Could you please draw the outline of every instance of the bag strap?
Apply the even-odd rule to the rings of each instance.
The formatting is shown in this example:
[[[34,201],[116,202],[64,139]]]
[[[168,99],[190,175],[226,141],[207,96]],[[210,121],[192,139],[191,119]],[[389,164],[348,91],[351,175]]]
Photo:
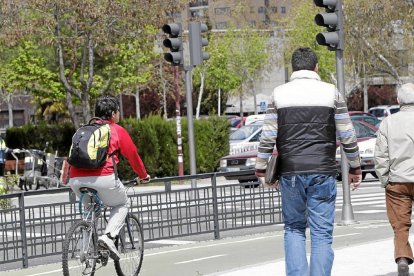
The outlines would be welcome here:
[[[95,123],[99,120],[103,122],[103,124],[107,124],[107,123],[103,121],[105,120],[99,117],[92,117],[89,121],[88,123],[89,125],[92,124],[93,121],[95,121]]]
[[[108,155],[111,159],[112,157],[112,160],[114,168],[115,179],[118,180],[118,174],[117,165],[115,161],[115,157],[114,159],[115,154],[120,150],[118,149],[116,149],[116,150],[112,152],[112,153]]]

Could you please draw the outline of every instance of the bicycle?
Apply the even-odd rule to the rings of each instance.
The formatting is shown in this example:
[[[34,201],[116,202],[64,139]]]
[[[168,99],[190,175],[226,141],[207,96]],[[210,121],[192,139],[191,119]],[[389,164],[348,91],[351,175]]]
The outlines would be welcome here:
[[[71,226],[64,241],[62,256],[62,267],[64,276],[75,275],[89,275],[93,276],[97,270],[107,265],[109,260],[110,253],[108,249],[102,248],[98,245],[98,234],[97,223],[103,209],[106,223],[105,212],[106,208],[100,200],[96,190],[84,187],[80,189],[82,195],[79,201],[79,209],[83,218]],[[138,275],[142,266],[144,249],[142,227],[137,217],[129,212],[126,217],[124,226],[120,231],[114,242],[121,257],[119,261],[114,260],[115,269],[118,276],[134,275]],[[89,195],[90,200],[89,204],[85,210],[82,209],[84,195]],[[128,188],[132,187],[131,183],[135,183],[136,179],[122,183]]]

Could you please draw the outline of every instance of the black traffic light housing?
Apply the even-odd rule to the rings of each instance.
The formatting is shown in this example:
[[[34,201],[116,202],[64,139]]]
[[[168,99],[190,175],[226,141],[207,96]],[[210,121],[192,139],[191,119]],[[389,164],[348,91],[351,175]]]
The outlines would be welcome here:
[[[171,24],[166,24],[162,26],[162,31],[170,37],[163,40],[163,45],[170,49],[170,53],[164,53],[164,59],[172,64],[172,65],[177,66],[183,65],[184,61],[183,52],[182,33],[182,28],[181,24],[177,23],[169,23]]]
[[[319,45],[323,45],[328,47],[328,49],[333,51],[338,50],[344,50],[344,40],[343,23],[342,8],[342,4],[340,0],[313,0],[316,6],[325,8],[326,13],[320,13],[315,16],[315,22],[317,25],[326,27],[328,32],[324,32],[316,34],[316,40]]]
[[[203,52],[203,47],[208,45],[208,41],[207,39],[202,37],[202,33],[207,32],[208,28],[206,24],[200,23],[191,22],[190,24],[189,22],[189,37],[190,59],[190,64],[193,66],[200,64],[205,60],[209,59],[209,54],[205,52]]]

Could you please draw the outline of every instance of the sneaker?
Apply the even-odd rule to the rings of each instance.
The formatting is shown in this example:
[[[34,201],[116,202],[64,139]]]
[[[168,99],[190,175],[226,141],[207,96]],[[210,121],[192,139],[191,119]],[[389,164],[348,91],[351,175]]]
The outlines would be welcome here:
[[[102,235],[98,240],[98,245],[104,248],[109,250],[111,258],[116,261],[120,260],[120,255],[112,239],[111,239],[106,235]]]
[[[403,257],[402,257],[397,260],[398,267],[398,276],[409,276],[409,267],[407,259]]]

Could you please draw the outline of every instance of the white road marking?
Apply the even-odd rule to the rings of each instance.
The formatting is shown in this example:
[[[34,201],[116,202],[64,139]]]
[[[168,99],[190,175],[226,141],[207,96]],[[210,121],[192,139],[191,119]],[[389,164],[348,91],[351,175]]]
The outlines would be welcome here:
[[[157,240],[145,242],[146,243],[164,244],[173,245],[180,245],[191,244],[195,243],[195,241],[191,241],[177,240],[161,239],[163,240]]]
[[[373,200],[377,200],[381,199],[385,200],[385,196],[383,195],[381,196],[371,196],[363,198],[351,198],[352,203],[353,202],[357,202]],[[341,200],[337,200],[336,202],[338,203],[339,202],[343,202],[342,198]]]
[[[148,254],[145,254],[145,257],[160,255],[165,254],[178,252],[183,251],[187,251],[195,249],[200,249],[204,248],[213,247],[224,245],[232,244],[249,242],[259,240],[284,236],[280,234],[281,235],[271,235],[263,237],[259,237],[245,240],[241,240],[237,241],[226,242],[214,244],[205,245],[201,246],[197,246],[186,248],[177,249],[173,250],[157,252]]]
[[[354,213],[364,214],[368,214],[381,213],[386,212],[386,210],[365,210],[361,211],[354,211]]]
[[[384,203],[384,200],[378,200],[374,201],[370,201],[362,202],[357,202],[355,203],[351,201],[351,204],[354,206],[360,206],[371,205],[375,205],[380,203]],[[342,203],[340,204],[336,204],[336,206],[341,206],[342,204]]]
[[[177,265],[178,264],[184,264],[194,262],[200,261],[208,259],[216,258],[225,256],[227,255],[213,255],[215,256],[211,256],[200,258],[194,259],[186,261],[184,261],[175,263],[173,263]]]
[[[362,233],[351,233],[347,234],[339,235],[334,235],[334,238],[343,237],[350,236],[359,235]]]

